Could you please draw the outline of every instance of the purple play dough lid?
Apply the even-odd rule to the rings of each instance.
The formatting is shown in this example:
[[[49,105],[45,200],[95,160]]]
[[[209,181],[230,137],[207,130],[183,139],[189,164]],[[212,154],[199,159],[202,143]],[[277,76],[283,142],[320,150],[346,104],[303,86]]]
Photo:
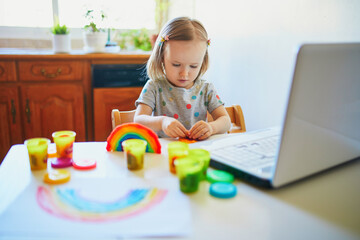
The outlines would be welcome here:
[[[72,159],[70,158],[53,158],[51,161],[51,166],[54,168],[65,168],[71,166],[72,166]]]

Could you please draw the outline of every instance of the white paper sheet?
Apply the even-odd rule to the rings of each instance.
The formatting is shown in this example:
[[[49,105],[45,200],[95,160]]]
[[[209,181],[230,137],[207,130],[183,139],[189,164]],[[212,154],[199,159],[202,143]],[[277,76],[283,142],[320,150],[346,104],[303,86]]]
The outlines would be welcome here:
[[[179,191],[176,179],[163,179],[149,180],[133,178],[127,179],[75,179],[63,185],[47,185],[33,178],[31,183],[24,191],[4,212],[0,217],[0,236],[14,236],[84,238],[108,238],[170,236],[185,236],[191,233],[191,217],[188,197]]]

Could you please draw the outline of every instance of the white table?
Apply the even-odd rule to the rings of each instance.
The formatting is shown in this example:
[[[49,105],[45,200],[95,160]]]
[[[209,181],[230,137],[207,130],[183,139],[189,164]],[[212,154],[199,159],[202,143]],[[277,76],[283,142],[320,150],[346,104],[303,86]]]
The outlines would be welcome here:
[[[296,183],[276,190],[260,189],[238,180],[235,181],[238,192],[235,198],[223,200],[212,197],[208,194],[209,183],[203,181],[198,192],[186,195],[190,200],[193,230],[192,234],[187,238],[175,238],[179,239],[360,239],[360,161],[354,161],[340,167],[333,169]],[[146,154],[145,169],[137,172],[131,172],[127,170],[122,152],[112,153],[106,152],[105,147],[106,143],[102,142],[74,143],[74,156],[91,156],[98,159],[98,165],[96,169],[86,172],[71,170],[72,178],[127,178],[131,177],[152,179],[161,178],[176,178],[168,171],[168,163],[166,155],[166,145],[169,140],[161,139],[163,154]],[[31,172],[29,166],[27,152],[24,145],[13,145],[0,167],[0,213],[4,211],[8,206],[25,187],[31,178],[41,178],[45,172]],[[0,236],[0,239],[16,239],[9,236]],[[26,240],[32,236],[24,236]],[[54,236],[56,240],[62,236]]]

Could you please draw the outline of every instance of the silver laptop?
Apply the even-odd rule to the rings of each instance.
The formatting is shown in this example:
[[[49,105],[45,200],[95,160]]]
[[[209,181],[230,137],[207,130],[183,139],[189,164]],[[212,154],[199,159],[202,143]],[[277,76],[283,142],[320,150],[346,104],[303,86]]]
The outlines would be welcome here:
[[[211,151],[211,159],[210,166],[231,172],[236,176],[257,185],[276,188],[354,159],[360,158],[360,43],[349,44],[305,44],[299,48],[293,79],[283,126],[244,133],[229,135],[225,138],[211,140],[200,143],[195,143],[194,147],[198,145]]]

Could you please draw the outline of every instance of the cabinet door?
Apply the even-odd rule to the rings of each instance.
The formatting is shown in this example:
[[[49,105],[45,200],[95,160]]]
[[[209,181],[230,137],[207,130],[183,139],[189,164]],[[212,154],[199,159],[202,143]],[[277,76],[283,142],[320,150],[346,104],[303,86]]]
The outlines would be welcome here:
[[[85,133],[84,102],[84,93],[81,85],[71,84],[33,84],[31,85],[24,85],[21,87],[22,101],[22,107],[25,114],[23,119],[24,125],[25,138],[40,137],[45,137],[52,139],[51,135],[54,131],[63,130],[71,130],[77,132],[76,141],[85,141],[86,139]]]
[[[94,89],[94,93],[93,97],[94,103],[94,135],[95,141],[106,141],[106,140],[112,129],[111,118],[111,113],[112,109],[119,109],[120,111],[124,111],[131,110],[135,109],[135,102],[138,98],[143,87],[130,87],[128,88],[104,88]]]
[[[1,87],[0,90],[0,162],[1,162],[12,145],[15,144],[23,143],[20,112],[19,103],[19,96],[17,87]]]

